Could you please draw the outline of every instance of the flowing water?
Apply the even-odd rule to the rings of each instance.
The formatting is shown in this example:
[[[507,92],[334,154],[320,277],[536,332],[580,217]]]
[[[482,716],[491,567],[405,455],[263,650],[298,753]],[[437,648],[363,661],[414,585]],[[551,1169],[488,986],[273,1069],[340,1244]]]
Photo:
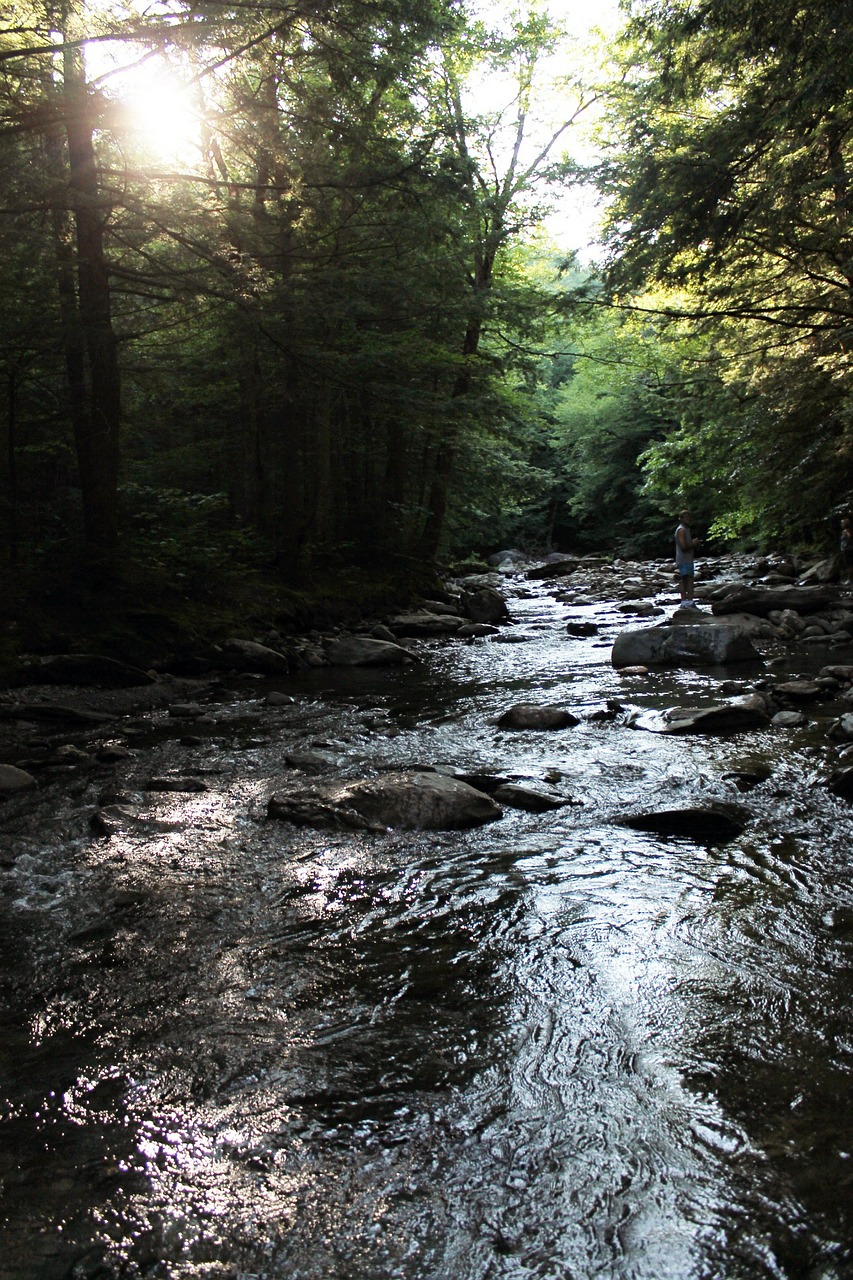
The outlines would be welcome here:
[[[819,785],[830,752],[823,725],[718,737],[663,737],[595,716],[612,699],[642,707],[703,703],[715,693],[710,675],[620,676],[609,665],[610,640],[625,620],[603,606],[568,610],[542,588],[511,599],[514,622],[497,641],[424,643],[421,663],[403,670],[319,670],[277,687],[296,701],[269,707],[262,681],[220,690],[209,707],[214,722],[189,746],[165,716],[153,714],[133,741],[133,758],[102,777],[58,773],[4,807],[0,931],[4,994],[0,1041],[2,1280],[227,1280],[737,1280],[853,1277],[853,809]],[[336,776],[356,776],[385,765],[436,764],[546,786],[574,803],[543,815],[507,809],[502,820],[469,832],[371,834],[301,829],[265,819],[265,801],[288,771],[284,756],[311,749],[332,759]],[[724,800],[741,807],[744,832],[724,845],[657,837],[618,825],[624,814]],[[567,705],[582,723],[559,732],[507,732],[495,727],[498,714],[520,700]],[[140,818],[125,834],[97,836],[88,821],[108,790],[136,800]],[[205,792],[140,794],[143,780],[172,770],[204,780]],[[597,618],[599,638],[567,639],[566,616]],[[764,780],[738,791],[740,773]]]

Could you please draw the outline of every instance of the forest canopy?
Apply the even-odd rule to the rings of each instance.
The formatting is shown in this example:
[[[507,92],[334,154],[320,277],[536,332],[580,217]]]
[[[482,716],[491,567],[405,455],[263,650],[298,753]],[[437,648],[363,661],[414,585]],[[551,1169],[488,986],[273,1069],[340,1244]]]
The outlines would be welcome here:
[[[0,490],[6,596],[53,573],[111,581],[132,563],[201,594],[223,592],[231,574],[257,572],[296,585],[325,564],[414,566],[512,543],[667,555],[674,509],[689,500],[713,536],[760,545],[827,540],[832,520],[851,503],[851,59],[853,35],[843,2],[631,0],[598,57],[562,29],[559,4],[477,14],[461,0],[363,0],[136,5],[15,0],[0,21],[0,149],[6,180],[0,210],[0,370],[5,386]],[[583,189],[597,193],[604,219],[600,251],[591,256],[546,217],[554,202]],[[588,122],[598,134],[590,160]]]

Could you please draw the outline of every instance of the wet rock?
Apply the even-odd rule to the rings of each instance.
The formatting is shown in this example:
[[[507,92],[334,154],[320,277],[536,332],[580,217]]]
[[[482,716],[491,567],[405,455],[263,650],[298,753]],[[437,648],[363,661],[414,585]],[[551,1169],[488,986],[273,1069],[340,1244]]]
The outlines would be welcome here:
[[[122,688],[142,686],[154,683],[156,678],[151,673],[112,658],[89,654],[62,654],[39,657],[27,657],[22,659],[18,674],[18,682],[29,684],[90,685],[102,688]]]
[[[461,599],[461,606],[466,617],[473,622],[497,625],[509,621],[509,611],[505,600],[501,594],[493,588],[485,586],[476,590],[463,592]]]
[[[293,658],[284,652],[256,642],[237,638],[232,638],[225,641],[222,646],[222,651],[234,668],[239,671],[273,675],[290,673],[294,668]]]
[[[0,718],[6,719],[55,721],[92,726],[115,721],[118,717],[109,711],[96,711],[62,704],[12,701],[0,704]]]
[[[389,773],[376,778],[349,782],[318,783],[277,793],[270,798],[267,808],[268,816],[311,827],[338,827],[379,831],[390,828],[407,829],[459,829],[483,824],[501,817],[501,808],[490,797],[458,779],[433,771],[403,771]]]
[[[520,566],[527,563],[528,557],[521,551],[517,549],[510,549],[498,552],[487,557],[487,564],[492,567],[499,568],[506,566]]]
[[[649,617],[662,614],[665,611],[660,607],[647,602],[631,602],[620,604],[617,608],[618,612],[625,614],[629,614],[641,617]]]
[[[548,558],[544,562],[533,567],[526,572],[525,577],[529,580],[546,580],[566,576],[575,572],[581,562],[576,558],[556,555]]]
[[[846,799],[853,800],[853,766],[845,766],[834,770],[827,780],[827,788],[834,794]]]
[[[599,628],[596,623],[589,621],[568,621],[566,624],[566,630],[568,635],[574,637],[584,637],[593,636],[599,634]]]
[[[846,742],[853,742],[853,713],[846,713],[831,724],[828,730],[828,736],[834,740]]]
[[[278,691],[270,691],[265,698],[265,705],[272,707],[280,707],[288,705],[294,705],[296,700],[292,695],[288,695]]]
[[[148,780],[143,789],[148,792],[173,792],[202,793],[208,790],[207,785],[200,779],[188,777],[155,777]]]
[[[331,757],[314,751],[307,750],[287,754],[284,759],[287,766],[305,773],[316,774],[328,771],[335,762]]]
[[[746,824],[746,817],[733,809],[716,806],[661,810],[631,816],[622,820],[624,826],[664,837],[672,837],[689,839],[701,844],[712,845],[726,843],[742,833]]]
[[[169,717],[177,719],[193,719],[201,716],[205,713],[205,709],[200,703],[172,703],[167,709]]]
[[[801,581],[805,583],[811,582],[828,583],[838,577],[839,565],[839,556],[833,556],[815,563],[802,574]]]
[[[370,637],[353,635],[341,637],[327,644],[325,652],[327,662],[334,666],[390,666],[411,664],[414,659],[409,651],[396,643]]]
[[[771,720],[771,724],[777,728],[796,728],[804,726],[808,723],[808,719],[803,712],[794,710],[784,710],[775,714]]]
[[[612,666],[619,668],[639,666],[688,666],[722,665],[733,662],[759,660],[759,655],[748,636],[740,628],[709,622],[702,625],[663,625],[620,633],[614,642],[611,657]]]
[[[126,747],[119,744],[107,744],[100,748],[96,753],[96,759],[102,763],[118,763],[133,758],[133,753]]]
[[[835,664],[822,667],[819,673],[819,677],[828,677],[836,680],[842,683],[853,683],[853,665],[849,665]]]
[[[817,613],[837,599],[837,591],[832,587],[815,586],[791,587],[771,587],[761,588],[742,585],[734,588],[723,599],[715,600],[712,607],[714,614],[728,614],[741,611],[765,618],[775,610],[793,610],[797,615]]]
[[[90,828],[96,835],[107,836],[129,833],[137,833],[144,834],[174,832],[183,830],[183,824],[175,821],[166,821],[139,814],[136,810],[125,804],[116,803],[103,806],[94,813],[90,820]]]
[[[559,797],[518,784],[512,783],[505,783],[497,788],[492,794],[495,801],[508,807],[534,813],[542,813],[561,808],[572,803],[570,799]]]
[[[8,795],[29,789],[36,786],[36,779],[29,772],[9,764],[0,764],[0,796]]]
[[[499,728],[518,730],[552,730],[568,728],[580,723],[579,719],[565,709],[553,706],[542,706],[532,703],[521,703],[513,706],[500,716],[497,723]]]
[[[825,695],[825,689],[819,684],[813,681],[805,680],[797,680],[783,683],[775,686],[774,693],[783,699],[801,703],[815,701]]]
[[[420,637],[438,637],[456,634],[462,624],[459,616],[444,614],[436,614],[423,612],[397,616],[389,620],[389,625],[393,633],[397,636]],[[382,643],[377,641],[371,641],[375,644]]]
[[[769,719],[766,701],[759,695],[748,695],[706,708],[691,708],[675,707],[660,711],[632,714],[627,721],[630,727],[666,735],[735,732],[765,726]]]
[[[418,606],[419,612],[426,612],[435,615],[446,615],[455,617],[461,619],[462,615],[460,609],[455,603],[451,603],[447,601],[429,600],[426,599],[418,601]]]
[[[482,638],[499,635],[499,628],[494,625],[486,623],[478,623],[470,622],[462,625],[457,632],[458,638]]]

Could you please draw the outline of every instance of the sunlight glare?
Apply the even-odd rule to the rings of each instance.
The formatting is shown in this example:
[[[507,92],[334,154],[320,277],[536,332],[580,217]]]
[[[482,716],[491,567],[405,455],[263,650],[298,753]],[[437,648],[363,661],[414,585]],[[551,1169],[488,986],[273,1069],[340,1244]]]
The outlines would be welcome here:
[[[139,68],[125,79],[122,85],[122,96],[130,128],[148,158],[154,161],[188,164],[197,162],[201,153],[200,116],[189,91],[167,68]]]

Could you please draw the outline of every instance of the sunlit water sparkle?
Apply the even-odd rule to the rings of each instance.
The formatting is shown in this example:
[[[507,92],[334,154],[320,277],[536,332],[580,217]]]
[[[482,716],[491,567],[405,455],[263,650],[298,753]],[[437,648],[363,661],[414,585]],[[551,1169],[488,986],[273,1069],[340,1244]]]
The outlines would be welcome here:
[[[853,888],[850,875],[851,809],[819,786],[823,730],[670,739],[587,717],[610,699],[650,707],[712,699],[716,677],[688,672],[632,680],[609,666],[610,641],[627,620],[607,607],[571,608],[532,589],[512,602],[514,643],[425,643],[422,664],[402,671],[316,671],[291,684],[294,707],[266,707],[266,685],[221,694],[202,745],[188,748],[157,724],[109,784],[137,797],[144,824],[106,839],[87,828],[104,781],[43,783],[35,822],[21,801],[7,803],[0,940],[6,975],[0,1047],[4,1280],[115,1277],[288,1280],[570,1280],[742,1280],[853,1276]],[[496,773],[552,788],[574,803],[544,816],[514,811],[474,832],[364,834],[302,830],[263,819],[266,800],[285,772],[284,755],[311,747],[330,755],[339,774],[417,763]],[[714,801],[736,802],[747,816],[742,835],[721,846],[655,837],[617,825],[626,813]],[[559,702],[582,718],[577,728],[553,734],[499,731],[496,717],[515,701]],[[137,793],[143,778],[173,770],[204,777],[208,792]],[[741,795],[724,775],[763,764],[768,780]],[[567,639],[566,617],[595,616],[602,633],[593,639]]]

